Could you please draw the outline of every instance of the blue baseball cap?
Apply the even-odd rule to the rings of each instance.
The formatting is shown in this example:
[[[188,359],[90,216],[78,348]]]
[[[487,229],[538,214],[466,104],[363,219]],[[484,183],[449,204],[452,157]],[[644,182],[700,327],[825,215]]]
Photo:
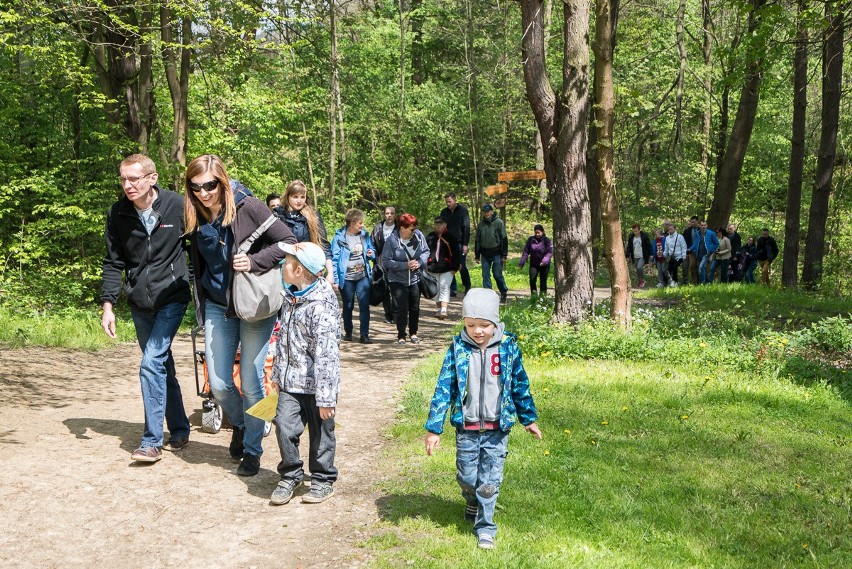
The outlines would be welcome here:
[[[310,242],[302,242],[294,244],[278,243],[279,247],[288,255],[294,256],[311,274],[318,275],[322,273],[325,269],[326,257],[322,248],[317,244]]]

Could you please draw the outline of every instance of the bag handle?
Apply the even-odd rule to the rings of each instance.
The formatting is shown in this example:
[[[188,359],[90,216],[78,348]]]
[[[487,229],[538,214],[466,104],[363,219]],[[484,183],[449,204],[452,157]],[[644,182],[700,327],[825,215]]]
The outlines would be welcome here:
[[[265,233],[268,228],[273,224],[277,217],[273,214],[262,224],[241,244],[237,250],[237,254],[242,254],[246,253],[257,239]]]

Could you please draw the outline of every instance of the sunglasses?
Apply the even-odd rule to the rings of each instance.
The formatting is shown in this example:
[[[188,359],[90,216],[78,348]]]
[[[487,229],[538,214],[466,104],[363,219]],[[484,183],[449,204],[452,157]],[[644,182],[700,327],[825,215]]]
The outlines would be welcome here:
[[[189,189],[195,193],[199,193],[203,190],[209,193],[214,191],[219,185],[219,180],[212,180],[202,184],[198,184],[190,182],[188,184]]]

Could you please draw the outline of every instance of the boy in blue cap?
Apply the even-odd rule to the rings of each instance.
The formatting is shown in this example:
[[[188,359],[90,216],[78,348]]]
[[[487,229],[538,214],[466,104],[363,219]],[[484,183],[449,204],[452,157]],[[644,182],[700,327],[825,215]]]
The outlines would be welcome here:
[[[326,259],[323,248],[311,242],[293,244],[279,244],[286,254],[281,270],[285,288],[285,299],[278,317],[282,325],[273,365],[273,379],[279,388],[279,399],[274,421],[281,457],[277,470],[282,478],[270,497],[273,505],[287,504],[291,499],[295,489],[304,478],[303,462],[299,455],[299,440],[307,424],[309,428],[309,467],[311,474],[311,489],[301,500],[307,503],[320,503],[331,497],[338,472],[334,464],[336,444],[334,420],[340,374],[339,342],[341,334],[338,303],[334,291],[326,279],[318,278],[325,271]]]

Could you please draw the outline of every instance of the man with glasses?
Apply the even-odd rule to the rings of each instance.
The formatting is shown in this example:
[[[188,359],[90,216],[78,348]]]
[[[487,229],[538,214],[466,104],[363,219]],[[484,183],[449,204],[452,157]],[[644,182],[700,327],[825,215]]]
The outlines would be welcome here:
[[[102,304],[102,327],[109,337],[116,338],[116,318],[113,307],[118,298],[124,276],[124,288],[131,311],[138,342],[143,354],[139,373],[145,418],[145,425],[141,443],[131,456],[132,460],[140,462],[156,462],[162,458],[161,448],[177,451],[188,445],[190,428],[176,374],[171,345],[190,300],[189,278],[185,256],[182,195],[156,186],[158,176],[154,162],[146,155],[134,154],[123,160],[119,167],[120,181],[125,195],[108,210],[105,230],[106,252],[103,264],[103,282],[100,300]],[[164,419],[171,437],[164,445]]]

